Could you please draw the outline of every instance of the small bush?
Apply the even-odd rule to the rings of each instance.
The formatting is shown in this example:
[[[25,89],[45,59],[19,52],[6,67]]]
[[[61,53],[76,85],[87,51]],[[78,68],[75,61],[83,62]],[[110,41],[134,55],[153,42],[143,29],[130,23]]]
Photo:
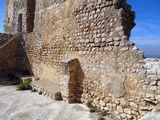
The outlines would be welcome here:
[[[29,82],[25,83],[24,83],[27,90],[32,90],[32,87],[31,87]]]
[[[86,105],[89,109],[90,107],[90,112],[97,112],[96,106],[95,108],[91,103],[92,102],[88,102]]]
[[[89,102],[85,105],[89,108],[93,108],[93,106],[92,106],[91,102]]]
[[[23,83],[21,80],[20,82],[17,86],[17,90],[31,90],[33,88],[31,87],[29,82]]]

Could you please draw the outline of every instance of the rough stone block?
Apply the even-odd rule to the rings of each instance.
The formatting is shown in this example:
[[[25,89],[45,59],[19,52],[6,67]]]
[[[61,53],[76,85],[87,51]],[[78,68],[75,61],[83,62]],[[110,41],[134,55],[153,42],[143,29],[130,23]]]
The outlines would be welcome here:
[[[102,100],[100,100],[100,104],[101,106],[105,106],[105,102]]]
[[[136,103],[132,102],[130,102],[129,105],[134,108],[138,108],[138,105]]]
[[[157,75],[156,70],[154,70],[150,69],[152,70],[147,70],[147,74],[150,75],[156,75],[156,73]]]
[[[124,84],[125,78],[126,80],[125,75],[116,73],[110,73],[110,75],[112,79],[108,82],[108,86],[107,87],[108,91],[112,93],[114,97],[121,97],[125,95],[126,94],[126,90]]]
[[[146,97],[149,98],[153,98],[155,96],[152,94],[146,94]]]
[[[76,59],[70,59],[65,60],[62,60],[62,70],[61,85],[61,91],[62,97],[65,102],[70,103],[75,102],[77,97],[77,92],[78,88],[77,87],[78,83],[77,79],[78,75],[78,60]]]
[[[156,75],[147,75],[147,79],[148,78],[151,80],[157,80],[158,79]]]
[[[117,106],[116,110],[120,113],[123,113],[123,110],[121,106]]]
[[[129,108],[125,108],[124,111],[124,113],[126,113],[130,115],[131,113],[131,109]]]

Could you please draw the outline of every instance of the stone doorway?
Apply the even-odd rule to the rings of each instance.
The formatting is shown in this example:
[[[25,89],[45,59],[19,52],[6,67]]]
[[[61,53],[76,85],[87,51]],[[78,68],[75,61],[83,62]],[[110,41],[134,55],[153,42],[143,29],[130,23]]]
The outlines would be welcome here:
[[[18,33],[21,33],[22,31],[22,14],[21,12],[18,16]]]

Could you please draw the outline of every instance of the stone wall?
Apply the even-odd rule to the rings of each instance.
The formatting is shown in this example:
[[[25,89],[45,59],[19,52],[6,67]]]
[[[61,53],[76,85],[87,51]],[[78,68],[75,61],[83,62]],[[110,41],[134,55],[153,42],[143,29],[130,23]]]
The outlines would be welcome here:
[[[15,74],[26,74],[26,72],[30,72],[28,73],[32,74],[32,70],[30,69],[30,65],[28,60],[24,49],[22,45],[23,41],[20,41],[20,35],[19,37],[15,35],[5,34],[0,33],[0,77],[8,77],[6,76],[10,73]]]
[[[50,9],[47,7],[54,6],[52,5],[57,6],[58,6],[66,0],[39,0],[37,1],[36,2],[36,11],[42,10],[45,9]]]
[[[19,45],[18,42],[19,44],[17,37],[10,37],[10,35],[3,35],[3,33],[0,37],[0,43],[1,43],[3,39],[10,39],[12,40],[5,42],[7,43],[3,43],[3,45],[0,44],[1,45],[0,48],[0,77],[4,77],[9,73],[11,73],[21,68],[21,64],[20,66],[21,61],[19,61],[20,59],[18,59],[18,56],[20,57],[19,58],[22,58],[17,54],[20,53],[18,51],[20,50],[18,46]]]
[[[5,33],[11,34],[14,30],[13,23],[13,13],[14,5],[13,7],[14,1],[15,0],[6,0],[6,8],[5,19],[5,23],[4,27]]]
[[[159,102],[159,86],[158,65],[159,65],[158,60],[148,60],[143,58],[143,52],[139,50],[133,43],[129,41],[130,33],[131,29],[134,27],[135,23],[134,24],[135,13],[131,11],[131,6],[127,4],[125,0],[62,0],[44,1],[40,0],[36,2],[36,7],[33,32],[29,33],[24,30],[23,36],[25,48],[33,72],[35,77],[52,82],[52,83],[60,85],[60,81],[62,76],[62,70],[61,61],[68,59],[78,59],[79,66],[77,75],[75,80],[77,84],[76,100],[85,103],[90,102],[95,106],[103,110],[106,110],[118,116],[122,119],[134,119],[136,120],[148,112],[154,110],[158,110]],[[61,79],[62,84],[67,84],[62,82],[66,80]],[[66,90],[70,89],[69,84]]]
[[[78,74],[79,64],[77,59],[68,60],[70,59],[62,61],[62,76],[60,84],[61,88],[61,93],[63,98],[63,102],[64,101],[68,103],[72,103],[77,101],[78,82],[77,77],[78,79]]]
[[[5,21],[5,25],[4,27],[5,33],[11,34],[22,33],[31,32],[33,31],[34,23],[35,6],[35,0],[6,0],[6,10]]]
[[[17,49],[17,45],[18,41],[17,43],[18,39],[16,38],[14,38],[14,39],[3,47],[1,48],[0,46],[0,77],[6,77],[4,76],[8,74],[6,73],[8,73],[15,70],[17,67],[17,58],[16,60],[17,53],[16,55]],[[0,35],[0,39],[1,41],[1,37]]]
[[[153,94],[155,94],[160,95],[160,59],[159,59],[148,58],[144,60],[144,65],[143,63],[144,71],[146,74],[147,74],[145,79],[142,81],[140,82],[144,85],[140,85],[142,86],[144,90],[151,90]]]

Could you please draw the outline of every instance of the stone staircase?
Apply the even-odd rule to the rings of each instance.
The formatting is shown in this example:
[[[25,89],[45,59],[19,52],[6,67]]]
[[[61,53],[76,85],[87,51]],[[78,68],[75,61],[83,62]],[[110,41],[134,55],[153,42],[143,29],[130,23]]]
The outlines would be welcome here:
[[[15,39],[14,38],[18,37],[15,35],[8,34],[2,33],[0,33],[0,48],[1,48],[11,41]]]

